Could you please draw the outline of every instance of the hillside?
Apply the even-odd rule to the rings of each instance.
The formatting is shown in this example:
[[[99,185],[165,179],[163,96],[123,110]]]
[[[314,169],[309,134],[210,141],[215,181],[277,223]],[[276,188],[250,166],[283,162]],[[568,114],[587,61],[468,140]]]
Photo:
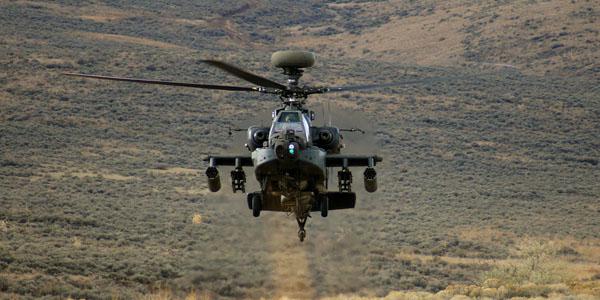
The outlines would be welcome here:
[[[437,297],[445,300],[455,295],[507,297],[600,297],[600,161],[599,5],[592,1],[458,1],[256,1],[20,1],[2,0],[0,8],[0,298],[110,299],[115,298],[254,298]],[[379,169],[380,190],[372,195],[360,191],[356,210],[332,212],[327,219],[315,216],[307,223],[308,239],[302,245],[297,241],[295,220],[284,215],[267,213],[253,219],[242,194],[232,194],[227,187],[217,194],[207,194],[202,157],[209,154],[243,152],[243,135],[228,137],[226,127],[244,127],[269,121],[270,111],[278,106],[277,99],[268,96],[137,85],[68,78],[60,72],[80,72],[219,84],[240,82],[199,62],[206,58],[220,58],[279,81],[284,78],[268,64],[271,52],[285,48],[301,48],[317,52],[318,60],[302,79],[311,84],[364,84],[414,78],[442,77],[409,86],[314,97],[308,102],[323,123],[322,111],[332,116],[333,124],[365,128],[367,135],[346,135],[348,152],[373,152],[385,157]],[[358,168],[354,189],[363,190]]]
[[[598,5],[592,1],[552,1],[394,1],[329,4],[330,10],[342,12],[353,11],[351,19],[338,14],[336,20],[345,20],[352,25],[340,24],[317,26],[302,25],[289,28],[284,40],[294,46],[314,48],[329,54],[342,55],[354,58],[364,58],[409,64],[476,67],[514,68],[527,74],[538,75],[550,74],[568,76],[573,75],[598,76],[600,46]],[[357,30],[353,28],[355,17],[371,21],[368,27]]]

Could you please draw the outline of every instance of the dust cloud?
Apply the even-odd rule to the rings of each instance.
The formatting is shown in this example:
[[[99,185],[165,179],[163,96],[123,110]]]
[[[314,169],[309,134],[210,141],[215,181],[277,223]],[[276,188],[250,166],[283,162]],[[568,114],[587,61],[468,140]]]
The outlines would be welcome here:
[[[253,218],[245,203],[245,195],[232,193],[230,189],[229,169],[221,168],[223,189],[212,197],[219,210],[228,210],[240,218],[238,224],[251,230],[245,233],[248,238],[241,243],[243,248],[254,249],[265,254],[264,262],[269,273],[260,293],[273,298],[309,299],[351,293],[358,293],[362,295],[371,295],[369,280],[365,278],[364,271],[369,259],[369,252],[373,243],[368,232],[369,222],[360,217],[361,212],[356,210],[347,210],[333,211],[326,219],[315,213],[307,222],[307,238],[302,244],[297,237],[297,225],[293,216],[278,212],[262,212],[260,218]],[[365,135],[358,132],[343,132],[345,147],[341,152],[353,154],[376,154],[376,148],[373,124],[364,114],[354,111],[333,109],[329,112],[324,104],[326,116],[322,115],[321,105],[316,104],[311,107],[318,116],[313,125],[318,126],[328,125],[331,117],[331,125],[342,128],[359,128],[365,131]],[[234,126],[244,128],[253,125],[270,126],[270,114],[245,114]],[[233,132],[231,146],[227,151],[232,154],[249,154],[243,146],[246,136],[246,132]],[[258,190],[258,185],[254,177],[253,168],[245,168],[247,176],[247,192]],[[362,170],[355,169],[355,191],[362,189]],[[330,188],[336,189],[336,172],[330,172]]]

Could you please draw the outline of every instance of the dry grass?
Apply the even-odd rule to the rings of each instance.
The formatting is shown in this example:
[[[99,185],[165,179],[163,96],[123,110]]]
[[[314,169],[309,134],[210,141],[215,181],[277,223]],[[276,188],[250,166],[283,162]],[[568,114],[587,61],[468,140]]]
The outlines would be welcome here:
[[[116,140],[111,140],[108,139],[104,140],[100,140],[96,142],[97,146],[91,149],[99,149],[102,153],[111,155],[118,154],[133,155],[133,156],[142,154],[146,152],[154,156],[158,156],[162,155],[161,151],[154,149],[142,149],[136,146]],[[110,125],[114,127],[114,123]]]
[[[8,226],[8,222],[4,220],[0,220],[0,232],[6,233],[7,231],[8,233],[9,228]]]
[[[492,147],[496,148],[500,145],[498,143],[487,141],[474,141],[473,144],[480,146]]]
[[[317,48],[325,45],[329,49],[342,49],[343,53],[350,57],[400,61],[411,64],[436,65],[451,65],[461,61],[464,50],[462,44],[465,34],[461,30],[466,23],[464,19],[452,16],[464,14],[464,7],[459,7],[446,10],[437,10],[434,14],[426,16],[414,16],[402,18],[394,18],[382,26],[363,32],[359,35],[355,35],[347,33],[342,33],[331,36],[312,36],[302,35],[306,32],[297,28],[290,28],[291,37],[286,40],[290,47],[306,48]]]
[[[207,187],[203,184],[202,186],[191,188],[180,187],[176,187],[174,188],[176,192],[181,194],[188,195],[199,196],[208,194],[207,189]]]
[[[210,293],[205,291],[201,292],[193,290],[183,296],[176,294],[170,289],[160,289],[153,293],[145,295],[137,299],[140,300],[180,300],[178,299],[185,300],[206,300],[217,299]]]
[[[178,24],[190,25],[197,26],[209,26],[210,24],[207,20],[197,19],[189,19],[179,18],[170,19],[170,20]]]
[[[73,59],[63,58],[48,57],[48,55],[46,55],[38,53],[31,54],[31,59],[35,59],[36,60],[42,64],[46,65],[50,64],[54,64],[58,65],[63,64],[75,64],[75,62]]]
[[[148,172],[152,174],[161,175],[197,175],[201,173],[201,171],[197,169],[186,168],[178,167],[170,167],[172,168],[156,169],[149,169]]]
[[[48,40],[40,39],[27,38],[19,36],[12,36],[6,35],[8,36],[4,36],[0,37],[0,41],[2,41],[2,44],[8,46],[14,46],[12,47],[18,46],[29,45],[33,47],[41,47],[46,46],[49,44]],[[0,57],[0,61],[4,60]]]
[[[541,296],[551,294],[566,294],[589,295],[595,297],[600,297],[600,280],[594,278],[599,267],[597,261],[571,262],[560,253],[565,243],[536,239],[522,239],[512,252],[519,259],[507,261],[498,261],[491,270],[483,274],[483,279],[480,291],[494,288],[499,297],[516,296]],[[471,289],[470,293],[473,294],[475,290]]]
[[[502,240],[511,239],[516,240],[516,245],[511,251],[510,258],[500,259],[487,259],[464,257],[435,256],[401,252],[396,254],[397,258],[407,260],[418,260],[423,262],[442,261],[448,264],[480,266],[491,266],[490,270],[482,274],[481,285],[453,285],[436,294],[423,294],[428,299],[439,299],[450,299],[446,296],[463,295],[474,297],[508,298],[516,296],[536,297],[544,294],[550,298],[558,298],[565,295],[575,295],[579,298],[586,299],[600,296],[600,281],[597,277],[600,272],[600,261],[597,257],[600,253],[600,247],[597,241],[590,240],[582,241],[571,239],[518,238],[513,234],[487,228],[481,230],[471,229],[459,230],[460,240],[475,240],[503,244]],[[414,299],[417,294],[402,293],[393,295],[392,299]]]
[[[0,236],[11,237],[0,242],[15,258],[0,276],[8,278],[8,293],[18,291],[25,298],[47,282],[64,281],[46,297],[67,297],[72,290],[104,297],[136,298],[126,294],[151,293],[146,299],[195,299],[225,297],[313,298],[345,292],[338,299],[389,293],[387,299],[444,299],[483,296],[498,298],[510,295],[597,294],[600,256],[599,242],[586,238],[595,235],[596,190],[593,186],[594,167],[588,164],[563,163],[563,157],[592,155],[590,135],[577,130],[594,129],[594,99],[559,80],[523,77],[546,88],[523,87],[508,105],[495,101],[513,91],[510,80],[457,82],[445,97],[437,86],[430,96],[418,86],[399,92],[381,91],[314,97],[309,106],[316,110],[327,99],[335,109],[356,110],[374,117],[372,125],[383,138],[372,145],[386,157],[381,169],[382,190],[375,195],[360,194],[359,208],[333,214],[327,219],[312,218],[307,242],[298,244],[294,219],[281,216],[251,218],[241,194],[232,195],[229,190],[207,197],[201,167],[201,158],[189,153],[221,153],[231,139],[213,132],[246,110],[252,112],[259,106],[238,104],[242,98],[223,92],[194,94],[200,101],[196,103],[187,92],[163,93],[160,89],[139,95],[139,88],[94,81],[59,83],[42,70],[45,65],[68,64],[87,72],[144,75],[146,66],[158,67],[146,76],[175,79],[182,74],[200,75],[199,69],[178,45],[196,45],[188,33],[224,27],[215,37],[204,37],[214,46],[227,39],[232,45],[245,38],[244,25],[210,16],[185,14],[179,6],[161,16],[152,16],[123,35],[95,33],[123,25],[93,22],[116,22],[127,15],[98,9],[88,11],[37,1],[40,7],[24,7],[39,21],[57,25],[58,30],[30,28],[25,20],[8,30],[24,30],[22,35],[47,39],[38,41],[6,35],[7,58],[0,58],[5,66],[6,90],[0,91],[0,103],[10,103],[3,116],[6,154],[1,163],[5,192],[0,211]],[[314,79],[333,78],[334,85],[355,84],[359,76],[374,82],[395,80],[393,75],[411,72],[420,78],[429,70],[400,63],[449,64],[460,63],[463,20],[469,15],[450,3],[417,17],[391,18],[390,23],[366,28],[358,35],[341,34],[316,38],[290,30],[309,46],[332,41],[330,52],[385,61],[344,60],[342,54],[324,62],[330,66],[315,73]],[[567,254],[545,253],[538,274],[564,272],[564,276],[527,277],[523,269],[531,268],[532,260],[518,250],[507,256],[507,249],[527,234],[557,234],[553,242]],[[239,62],[269,60],[265,51],[240,51],[237,46],[229,52],[206,49],[202,54]],[[406,1],[335,4],[366,9],[363,17],[376,18],[379,11]],[[504,161],[548,160],[544,167],[513,172]],[[155,35],[140,40],[136,34],[147,20],[163,22]],[[514,269],[521,275],[518,283],[500,284],[497,278]],[[86,45],[85,50],[64,48],[75,34]],[[78,18],[89,20],[76,33],[63,26]],[[515,126],[494,119],[490,112],[507,112]],[[545,197],[537,202],[519,198],[531,190]],[[492,269],[479,284],[469,286],[484,269]],[[539,117],[540,131],[522,126]],[[95,99],[115,99],[120,105],[96,103]],[[172,32],[173,44],[158,41]],[[441,290],[441,293],[414,292],[409,289]],[[162,283],[175,291],[152,289]],[[455,69],[433,68],[444,74]],[[531,158],[517,150],[528,148]],[[209,290],[215,294],[196,292],[190,289]],[[561,131],[555,130],[555,123],[564,123]],[[562,143],[571,138],[580,145]],[[573,123],[556,116],[564,113]],[[579,240],[564,240],[570,234]],[[0,252],[0,269],[5,257]],[[67,100],[54,100],[64,94]],[[495,260],[477,257],[502,257]],[[508,229],[501,231],[487,225]]]
[[[487,244],[506,244],[508,241],[513,242],[517,245],[513,250],[510,259],[495,259],[491,260],[479,259],[467,259],[459,258],[458,262],[462,262],[483,263],[496,266],[504,266],[523,263],[523,257],[529,257],[535,254],[540,256],[544,259],[550,259],[554,262],[558,263],[558,266],[570,276],[577,280],[588,280],[595,275],[600,273],[600,241],[594,239],[578,240],[572,238],[556,237],[557,238],[531,237],[518,237],[513,233],[490,228],[467,228],[456,229],[455,232],[461,240],[474,242],[476,241],[483,242]],[[563,255],[564,251],[568,251],[567,256]],[[569,253],[575,257],[569,256]],[[451,262],[450,258],[447,262]]]
[[[492,157],[498,160],[508,162],[531,163],[535,161],[523,154],[507,153],[501,153],[497,152],[496,154],[491,156]]]
[[[40,173],[36,176],[32,176],[30,180],[38,180],[40,177],[47,176],[57,179],[68,177],[86,178],[87,177],[98,177],[109,180],[122,181],[138,180],[139,178],[135,176],[127,176],[115,173],[110,173],[106,170],[102,171],[79,171],[70,169],[65,171],[45,172]]]
[[[454,66],[470,62],[481,66],[501,68],[516,68],[525,72],[537,74],[552,70],[575,65],[583,66],[578,73],[597,66],[598,52],[593,50],[598,44],[597,38],[593,33],[598,26],[598,21],[591,21],[587,18],[573,18],[572,14],[594,6],[588,1],[514,1],[504,4],[488,1],[466,4],[462,1],[454,0],[435,4],[431,13],[402,17],[391,17],[390,21],[382,25],[365,30],[357,34],[343,33],[321,36],[314,34],[324,29],[323,26],[308,27],[304,26],[296,26],[287,28],[289,35],[285,40],[289,47],[308,48],[319,49],[322,55],[341,56],[389,61],[401,61],[408,64]],[[390,1],[377,3],[353,3],[333,4],[329,5],[338,9],[351,7],[361,9],[363,18],[377,18],[380,13],[388,10],[392,11],[406,4],[405,1]],[[550,50],[552,46],[558,43],[557,39],[546,39],[541,42],[532,40],[535,36],[553,36],[566,32],[560,39],[563,48],[572,50],[545,58],[537,56]],[[483,55],[478,58],[465,59],[466,51],[474,51]]]
[[[519,258],[518,260],[507,261],[503,261],[496,263],[493,269],[484,274],[484,284],[491,287],[508,286],[520,286],[528,284],[558,284],[574,281],[574,275],[566,271],[569,266],[566,261],[559,259],[558,254],[559,250],[556,243],[537,240],[526,239],[521,241],[514,250],[513,255]]]
[[[334,300],[422,300],[457,300],[480,299],[530,299],[527,297],[510,297],[508,290],[504,289],[482,288],[475,286],[452,286],[445,290],[437,293],[406,291],[394,291],[383,297],[375,297],[350,295],[345,294],[333,297],[326,297],[321,299]],[[558,292],[551,293],[546,297],[530,297],[533,299],[576,299],[587,300],[598,299],[590,295],[581,294],[567,296],[560,293],[560,287],[554,287]],[[532,286],[522,287],[522,291],[530,291],[540,287]]]
[[[92,40],[112,42],[133,44],[165,49],[177,50],[182,51],[192,51],[189,48],[170,43],[163,42],[150,39],[116,34],[110,34],[91,32],[76,31],[71,34],[77,38],[83,38]]]
[[[197,225],[202,223],[202,217],[199,212],[198,214],[196,211],[192,217],[192,223]]]
[[[82,245],[82,241],[81,238],[77,237],[75,237],[72,239],[73,243],[73,247],[75,247],[77,249],[81,248],[83,244]]]
[[[445,262],[449,264],[474,265],[487,265],[494,264],[498,263],[498,260],[491,259],[475,258],[464,257],[444,256],[438,256],[418,254],[405,252],[395,253],[395,257],[398,259],[411,260],[419,260],[423,262],[441,261]]]
[[[588,61],[593,64],[593,58],[578,52],[573,52],[551,58],[550,63],[539,64],[534,61],[536,54],[548,50],[550,46],[548,41],[540,43],[512,43],[519,34],[527,38],[544,35],[554,35],[564,31],[573,33],[597,27],[597,24],[590,23],[584,18],[574,18],[569,15],[590,6],[590,2],[582,1],[572,1],[550,0],[552,1],[524,2],[497,7],[494,12],[498,16],[496,20],[482,27],[481,35],[487,39],[494,39],[507,42],[502,47],[498,60],[510,61],[518,56],[526,61],[534,62],[533,71],[540,73],[556,67],[556,65],[571,65],[577,61]],[[560,40],[564,47],[581,47],[586,38],[581,34],[570,34]],[[523,24],[540,24],[528,28]],[[520,18],[513,18],[516,14]],[[597,53],[593,56],[598,57]]]
[[[99,22],[106,22],[117,21],[125,18],[144,15],[148,14],[142,10],[138,9],[134,12],[121,10],[110,6],[96,4],[92,4],[83,6],[72,6],[40,1],[24,1],[20,0],[18,1],[6,1],[6,3],[11,3],[21,5],[35,5],[51,12],[56,15],[78,18]]]
[[[316,297],[316,292],[313,286],[313,278],[310,268],[306,248],[298,247],[297,241],[290,239],[291,232],[285,232],[281,230],[269,230],[271,237],[268,242],[271,250],[272,279],[277,290],[273,293],[274,298],[283,299],[311,299]],[[269,221],[278,225],[271,228],[284,228],[285,219],[272,217]]]
[[[569,286],[561,284],[555,285],[537,285],[531,284],[515,287],[509,287],[501,286],[496,288],[473,285],[453,285],[437,293],[410,291],[394,291],[383,297],[358,296],[356,295],[345,294],[332,297],[326,297],[321,299],[334,300],[342,299],[357,300],[443,300],[484,299],[577,299],[588,300],[597,299],[598,295],[597,291],[600,287],[600,283],[597,282],[592,284],[596,290],[595,294],[589,294],[590,289],[573,291]]]
[[[49,88],[48,79],[49,79],[47,74],[40,72],[41,73],[36,73],[30,74],[32,73],[20,77],[19,80],[15,80],[8,83],[5,87],[8,88],[34,89]]]

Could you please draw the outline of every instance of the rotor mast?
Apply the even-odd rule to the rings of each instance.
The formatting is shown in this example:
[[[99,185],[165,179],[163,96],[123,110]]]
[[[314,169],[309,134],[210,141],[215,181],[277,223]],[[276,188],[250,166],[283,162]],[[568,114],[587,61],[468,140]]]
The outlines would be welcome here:
[[[287,83],[287,89],[279,96],[286,107],[290,106],[296,108],[301,109],[305,103],[307,96],[306,89],[299,87],[299,80],[303,74],[303,68],[312,67],[315,61],[314,53],[302,51],[278,51],[272,54],[271,59],[272,65],[283,69],[283,74],[288,76]]]
[[[282,101],[285,106],[292,106],[296,108],[301,109],[307,97],[307,95],[301,92],[303,90],[299,86],[299,80],[303,74],[303,70],[298,68],[288,67],[283,68],[283,74],[288,76],[287,83],[287,89],[280,97]]]

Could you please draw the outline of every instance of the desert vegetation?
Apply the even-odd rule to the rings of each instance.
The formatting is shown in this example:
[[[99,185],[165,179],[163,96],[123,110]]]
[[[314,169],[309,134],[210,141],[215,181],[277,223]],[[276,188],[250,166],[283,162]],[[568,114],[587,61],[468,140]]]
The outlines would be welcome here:
[[[178,1],[173,3],[140,1],[112,2],[52,1],[0,1],[0,299],[101,299],[329,298],[448,299],[457,296],[478,298],[545,297],[600,298],[600,172],[600,92],[598,82],[598,5],[591,1],[369,1],[296,2],[292,1]],[[380,190],[374,194],[359,192],[358,208],[310,219],[306,243],[297,243],[295,221],[283,215],[267,213],[255,220],[245,205],[244,196],[224,190],[216,194],[206,194],[203,157],[210,153],[243,153],[243,136],[228,137],[227,128],[266,123],[277,101],[265,96],[110,83],[64,77],[61,72],[80,72],[196,82],[241,84],[199,62],[201,58],[221,58],[277,80],[283,77],[268,65],[270,52],[283,48],[300,48],[317,51],[318,62],[304,77],[309,83],[338,85],[396,81],[408,78],[429,78],[418,84],[362,92],[314,97],[308,103],[325,123],[329,114],[336,125],[365,128],[367,136],[346,134],[347,152],[370,151],[385,157],[379,168]],[[407,45],[406,35],[416,44]]]

